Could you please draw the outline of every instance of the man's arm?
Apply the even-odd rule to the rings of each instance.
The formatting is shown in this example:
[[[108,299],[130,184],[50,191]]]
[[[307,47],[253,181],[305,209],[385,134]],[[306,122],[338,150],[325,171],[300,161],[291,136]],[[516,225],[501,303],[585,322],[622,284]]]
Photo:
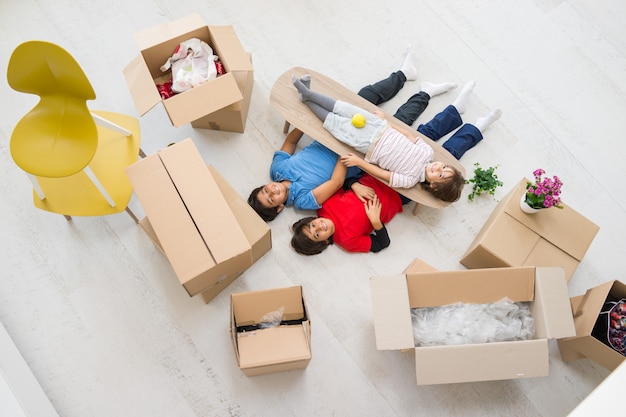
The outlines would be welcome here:
[[[338,190],[342,187],[347,171],[347,167],[338,159],[330,179],[313,189],[312,192],[315,199],[318,204],[321,205],[328,199]]]
[[[298,129],[294,129],[287,135],[282,146],[280,150],[292,155],[295,153],[296,147],[303,135],[303,132]]]

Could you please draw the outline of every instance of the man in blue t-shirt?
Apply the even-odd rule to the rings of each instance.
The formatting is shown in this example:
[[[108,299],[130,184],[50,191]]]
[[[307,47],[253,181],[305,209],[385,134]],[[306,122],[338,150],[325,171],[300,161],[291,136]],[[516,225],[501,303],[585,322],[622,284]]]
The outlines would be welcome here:
[[[352,177],[360,175],[360,171],[357,167],[347,168],[340,162],[337,154],[315,140],[299,152],[295,152],[298,143],[304,134],[300,130],[294,129],[286,138],[280,150],[275,151],[270,169],[271,182],[253,190],[247,201],[264,220],[271,221],[287,206],[293,205],[296,209],[307,210],[316,210],[341,187],[346,177]]]

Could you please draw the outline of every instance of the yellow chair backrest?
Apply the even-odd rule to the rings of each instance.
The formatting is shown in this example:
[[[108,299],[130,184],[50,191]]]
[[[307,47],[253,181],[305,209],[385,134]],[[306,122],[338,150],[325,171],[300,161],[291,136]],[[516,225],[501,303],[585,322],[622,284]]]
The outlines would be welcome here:
[[[57,45],[42,41],[29,41],[17,46],[10,58],[7,73],[8,84],[16,91],[38,95],[40,99],[36,106],[19,121],[12,133],[10,147],[12,156],[17,165],[27,172],[42,177],[61,177],[68,176],[80,171],[90,163],[96,151],[98,140],[97,128],[85,101],[95,99],[95,93],[83,70],[69,53]]]

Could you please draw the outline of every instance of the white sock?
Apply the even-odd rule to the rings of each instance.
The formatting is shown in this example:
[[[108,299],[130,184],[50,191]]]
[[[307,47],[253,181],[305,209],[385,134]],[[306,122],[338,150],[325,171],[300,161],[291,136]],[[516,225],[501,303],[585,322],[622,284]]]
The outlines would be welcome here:
[[[438,95],[456,88],[458,84],[450,82],[446,82],[438,84],[427,82],[422,82],[420,85],[420,90],[428,94],[431,98]]]
[[[411,47],[409,47],[404,58],[403,64],[400,69],[403,73],[408,81],[412,81],[417,79],[417,69],[414,63],[414,56],[413,51]]]
[[[476,83],[473,80],[466,83],[463,87],[461,91],[455,100],[452,104],[457,110],[461,115],[465,112],[467,104],[467,100],[469,95],[472,91]]]
[[[478,119],[477,120],[474,125],[478,130],[482,132],[494,122],[500,118],[503,112],[499,109],[495,109],[485,116]]]

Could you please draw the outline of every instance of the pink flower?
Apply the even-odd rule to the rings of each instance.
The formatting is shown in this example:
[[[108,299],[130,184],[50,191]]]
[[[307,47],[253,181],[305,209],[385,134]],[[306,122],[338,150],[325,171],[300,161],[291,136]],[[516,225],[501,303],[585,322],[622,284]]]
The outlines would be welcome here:
[[[526,189],[527,189],[525,201],[531,207],[539,209],[542,208],[556,207],[562,209],[560,196],[563,183],[557,176],[542,178],[546,171],[538,167],[533,173],[535,183],[527,182]]]

